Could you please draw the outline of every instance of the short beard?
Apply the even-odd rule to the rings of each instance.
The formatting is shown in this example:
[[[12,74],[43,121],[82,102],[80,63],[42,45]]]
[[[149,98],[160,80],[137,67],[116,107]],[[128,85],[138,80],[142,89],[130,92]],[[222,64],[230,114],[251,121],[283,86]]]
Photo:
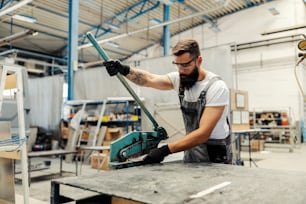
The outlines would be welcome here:
[[[189,75],[181,74],[180,75],[180,87],[181,87],[188,90],[189,89],[197,82],[199,75],[199,71],[197,66],[196,65],[194,69]]]

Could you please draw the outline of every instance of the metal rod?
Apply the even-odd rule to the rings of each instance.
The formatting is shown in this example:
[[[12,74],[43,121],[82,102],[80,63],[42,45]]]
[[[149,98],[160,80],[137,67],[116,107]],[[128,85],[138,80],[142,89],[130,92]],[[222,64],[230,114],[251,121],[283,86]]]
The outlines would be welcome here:
[[[1,9],[0,16],[1,17],[7,14],[20,8],[21,7],[22,7],[29,3],[33,1],[34,0],[24,0],[22,1],[21,1],[12,6],[7,8],[8,9],[2,10]]]
[[[19,138],[22,139],[26,139],[25,124],[24,112],[23,95],[23,82],[22,73],[20,68],[4,66],[4,69],[15,72],[16,74],[16,78],[17,94],[16,92],[17,98],[17,103],[18,123],[18,128]],[[22,182],[24,194],[24,204],[29,204],[29,194],[30,196],[29,189],[29,181],[30,177],[28,175],[29,172],[28,169],[29,168],[27,160],[28,160],[27,153],[27,148],[26,143],[24,140],[20,140],[21,150],[21,157],[22,177]]]
[[[1,114],[3,99],[3,93],[5,88],[5,84],[7,72],[7,69],[2,69],[2,72],[1,71],[0,69],[0,73],[2,73],[1,78],[0,83],[0,112]]]
[[[125,87],[135,100],[137,103],[145,113],[152,123],[153,123],[154,127],[154,128],[158,128],[159,125],[158,124],[151,114],[144,105],[140,99],[137,95],[124,78],[120,73],[117,73],[116,75],[117,77]],[[101,56],[105,61],[108,61],[110,59],[102,47],[100,47],[98,43],[94,37],[89,31],[86,35],[89,40],[96,49]]]

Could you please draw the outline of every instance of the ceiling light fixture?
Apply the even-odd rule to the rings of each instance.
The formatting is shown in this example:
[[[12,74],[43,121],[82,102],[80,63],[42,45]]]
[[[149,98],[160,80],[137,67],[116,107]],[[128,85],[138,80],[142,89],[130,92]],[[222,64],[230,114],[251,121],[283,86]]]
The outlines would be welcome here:
[[[34,23],[38,20],[34,17],[20,14],[16,14],[18,15],[13,15],[13,17],[11,18],[18,20],[30,23]]]

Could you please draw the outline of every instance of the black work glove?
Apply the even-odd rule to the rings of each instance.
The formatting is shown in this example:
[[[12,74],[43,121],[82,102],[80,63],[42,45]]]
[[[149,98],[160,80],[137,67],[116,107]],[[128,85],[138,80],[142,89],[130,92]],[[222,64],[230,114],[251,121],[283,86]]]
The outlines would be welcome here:
[[[129,74],[130,70],[130,66],[122,64],[119,60],[111,60],[103,62],[103,64],[106,68],[109,75],[112,76],[116,75],[118,72],[125,76],[128,74]]]
[[[144,164],[161,163],[159,162],[163,161],[164,157],[165,157],[171,153],[169,148],[168,145],[165,145],[159,148],[152,149],[148,155],[143,159]]]

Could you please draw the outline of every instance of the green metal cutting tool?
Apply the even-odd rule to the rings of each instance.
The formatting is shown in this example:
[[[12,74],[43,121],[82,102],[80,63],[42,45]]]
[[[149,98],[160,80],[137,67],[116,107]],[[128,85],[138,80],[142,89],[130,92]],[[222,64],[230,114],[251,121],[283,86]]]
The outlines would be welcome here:
[[[117,77],[125,87],[153,124],[154,128],[154,131],[150,132],[135,131],[128,134],[112,142],[110,146],[110,159],[109,166],[112,168],[117,169],[135,166],[142,165],[143,161],[141,156],[148,154],[150,150],[157,147],[160,141],[168,138],[166,130],[162,127],[160,127],[156,121],[137,95],[124,78],[120,73],[115,74]],[[92,44],[96,49],[102,58],[106,61],[110,59],[104,50],[99,45],[93,35],[89,31],[86,36]]]

